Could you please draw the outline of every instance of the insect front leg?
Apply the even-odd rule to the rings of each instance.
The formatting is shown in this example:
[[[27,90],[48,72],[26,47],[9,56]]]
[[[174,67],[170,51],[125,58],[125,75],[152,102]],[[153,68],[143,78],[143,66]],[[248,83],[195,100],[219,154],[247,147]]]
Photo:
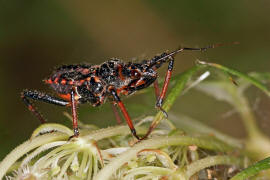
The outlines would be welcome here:
[[[154,83],[155,93],[157,97],[156,107],[164,114],[164,116],[168,117],[167,112],[163,109],[162,108],[163,101],[165,97],[168,87],[168,85],[170,81],[173,68],[174,62],[173,56],[172,58],[171,56],[168,67],[168,71],[167,71],[165,79],[161,93],[159,93],[158,81],[156,80]],[[149,128],[147,132],[140,140],[146,139],[151,133],[155,128],[158,125],[154,122],[153,121]]]
[[[117,94],[115,90],[113,89],[110,90],[112,96],[114,100],[117,104],[123,114],[124,117],[130,129],[130,130],[134,137],[135,137],[139,140],[141,140],[138,135],[137,136],[136,130],[128,113],[123,103],[120,98]]]
[[[31,103],[30,99],[38,101],[46,102],[47,103],[61,106],[65,106],[69,105],[69,102],[66,101],[59,98],[54,97],[44,93],[36,91],[35,91],[26,90],[21,93],[21,97],[23,101],[27,106],[30,111],[39,119],[41,123],[45,123],[46,121],[42,116],[36,109],[34,105]]]
[[[156,105],[157,108],[162,111],[165,116],[168,117],[168,115],[166,111],[162,109],[162,105],[168,88],[169,83],[171,78],[174,62],[174,58],[172,57],[171,56],[168,66],[168,68],[165,78],[162,90],[157,100]],[[157,84],[156,86],[158,87]]]

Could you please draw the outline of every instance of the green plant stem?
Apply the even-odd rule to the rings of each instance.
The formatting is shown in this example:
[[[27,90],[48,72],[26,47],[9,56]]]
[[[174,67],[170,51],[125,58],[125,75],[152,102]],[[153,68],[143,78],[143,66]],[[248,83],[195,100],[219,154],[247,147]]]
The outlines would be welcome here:
[[[61,167],[61,171],[57,177],[57,179],[63,178],[62,177],[68,168],[70,164],[71,164],[73,159],[74,159],[76,152],[74,152],[74,154],[73,152],[71,156],[69,156],[69,157],[65,163],[64,162],[62,169]]]
[[[249,138],[252,138],[253,136],[257,136],[257,134],[260,134],[260,131],[257,125],[256,120],[253,113],[252,113],[251,109],[247,100],[243,95],[244,94],[237,92],[233,92],[235,93],[232,93],[234,101],[234,105],[235,109],[239,112],[244,122],[245,128],[247,131]],[[235,88],[233,89],[236,91],[237,91]]]
[[[237,148],[243,148],[243,141],[240,140],[232,137],[223,133],[222,133],[215,129],[207,126],[204,124],[200,122],[182,114],[177,116],[173,114],[170,114],[170,118],[177,127],[181,127],[180,128],[185,130],[186,132],[195,133],[197,134],[200,133],[208,135],[213,135],[217,138],[230,145]]]
[[[269,157],[265,159],[260,161],[245,169],[236,175],[232,178],[230,179],[233,180],[244,180],[255,175],[259,173],[260,171],[265,170],[270,168],[270,157]]]
[[[161,176],[169,175],[175,172],[174,171],[174,170],[167,168],[151,166],[146,166],[148,167],[142,167],[134,168],[126,172],[127,175],[126,175],[124,179],[128,180],[133,178],[134,177],[138,174],[142,174],[143,171],[146,174],[150,174],[150,173],[157,176],[163,175]]]
[[[201,170],[211,166],[218,165],[236,165],[240,166],[241,164],[241,160],[238,159],[240,158],[237,158],[229,156],[210,156],[203,159],[198,160],[192,163],[186,167],[185,175],[187,180],[193,175]]]
[[[93,131],[87,131],[82,132],[82,135],[85,137],[83,138],[94,139],[96,141],[107,138],[119,135],[125,135],[130,134],[130,130],[127,125],[120,125],[122,126],[118,126],[110,127]],[[146,129],[141,127],[136,127],[138,134],[145,133],[146,131]]]
[[[1,180],[13,163],[14,163],[21,157],[30,151],[44,144],[49,143],[55,141],[64,140],[68,138],[68,135],[67,135],[60,133],[49,133],[51,134],[46,134],[32,139],[25,142],[11,151],[1,162],[0,165],[0,178]]]
[[[23,166],[30,162],[31,160],[42,152],[49,149],[59,146],[60,146],[66,143],[66,141],[55,141],[57,142],[48,143],[41,146],[33,151],[25,158],[24,159],[21,163],[21,166]]]
[[[35,129],[31,136],[31,138],[33,138],[40,135],[41,134],[43,134],[49,132],[53,132],[55,131],[63,133],[69,135],[67,136],[71,136],[73,135],[73,131],[67,127],[63,125],[54,123],[44,123],[46,124],[42,124],[36,129]]]
[[[125,163],[136,157],[137,153],[142,150],[145,149],[155,149],[167,146],[184,146],[195,145],[202,148],[224,152],[232,151],[234,149],[233,148],[215,139],[210,139],[185,136],[172,136],[170,137],[158,137],[142,141],[131,148],[117,157],[103,168],[94,178],[94,179],[98,180],[100,179],[105,180],[110,178],[117,169],[118,169]]]
[[[246,147],[248,151],[252,152],[252,154],[257,159],[261,159],[270,156],[270,150],[269,152],[270,146],[270,141],[268,137],[262,133],[257,125],[255,117],[246,98],[244,97],[243,92],[239,90],[235,87],[232,87],[227,90],[231,93],[231,94],[233,98],[233,104],[232,104],[239,113],[242,118],[243,122],[243,123],[248,134],[248,138],[246,142]]]

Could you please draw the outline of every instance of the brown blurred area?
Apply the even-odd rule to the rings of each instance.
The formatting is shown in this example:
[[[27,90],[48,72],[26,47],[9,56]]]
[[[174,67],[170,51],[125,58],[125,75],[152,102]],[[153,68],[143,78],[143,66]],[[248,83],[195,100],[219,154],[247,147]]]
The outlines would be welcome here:
[[[196,59],[211,61],[235,68],[242,72],[256,71],[261,72],[269,72],[270,62],[270,29],[269,12],[270,2],[266,0],[260,0],[253,2],[243,0],[235,1],[231,0],[223,1],[181,1],[173,0],[163,1],[159,0],[129,1],[120,0],[106,1],[13,1],[1,0],[0,5],[0,73],[1,82],[0,91],[1,100],[0,135],[0,160],[4,157],[10,150],[28,138],[39,123],[25,107],[20,98],[20,92],[24,89],[35,89],[51,93],[50,89],[43,84],[42,80],[58,65],[84,62],[94,64],[98,64],[112,57],[117,57],[127,61],[135,59],[149,58],[166,50],[172,50],[182,45],[192,47],[201,47],[216,43],[240,42],[240,45],[230,45],[210,50],[204,53],[196,52],[186,52],[177,56],[174,74],[179,73],[193,65]],[[181,98],[174,109],[208,123],[229,134],[240,137],[245,135],[241,130],[242,126],[237,115],[233,115],[228,118],[221,118],[221,115],[232,109],[222,102],[217,102],[203,94],[196,92],[191,92]],[[115,124],[110,108],[108,104],[96,109],[86,105],[80,111],[80,119],[85,122],[97,124],[102,127]],[[252,106],[257,102],[255,109],[262,129],[266,132],[270,127],[269,99],[259,91],[252,89],[253,93],[249,93]],[[37,103],[38,108],[49,121],[71,125],[61,113],[69,109],[41,103]],[[148,112],[155,112],[154,105],[154,98],[143,97],[139,102],[145,104],[150,108],[137,107],[138,98],[131,97],[125,101],[129,109],[135,110],[130,112],[133,118]],[[164,74],[166,67],[160,70],[160,77]],[[217,108],[213,113],[213,107]]]

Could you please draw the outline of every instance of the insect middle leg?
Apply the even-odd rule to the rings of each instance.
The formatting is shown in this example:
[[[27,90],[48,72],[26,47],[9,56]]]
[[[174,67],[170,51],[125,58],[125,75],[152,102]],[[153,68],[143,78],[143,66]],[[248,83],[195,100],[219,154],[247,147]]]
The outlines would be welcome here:
[[[160,91],[158,83],[158,79],[156,79],[153,85],[154,87],[156,99],[157,101],[160,95]]]
[[[116,104],[112,103],[111,102],[111,106],[117,122],[117,124],[121,124],[121,117],[118,112],[116,106]]]
[[[135,137],[139,140],[141,140],[139,136],[137,135],[136,130],[128,113],[123,103],[120,98],[117,94],[115,90],[113,88],[111,91],[111,95],[113,96],[114,100],[117,104],[123,114],[124,117],[130,129],[130,130],[134,137]]]

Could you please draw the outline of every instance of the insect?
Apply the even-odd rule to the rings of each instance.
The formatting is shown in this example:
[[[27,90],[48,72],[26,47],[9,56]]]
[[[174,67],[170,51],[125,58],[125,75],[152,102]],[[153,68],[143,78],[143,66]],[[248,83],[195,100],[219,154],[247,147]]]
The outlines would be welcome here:
[[[157,98],[156,104],[156,108],[163,112],[166,117],[167,113],[161,108],[168,88],[174,64],[174,57],[176,54],[186,50],[193,51],[203,51],[209,48],[213,48],[219,45],[212,45],[212,46],[201,48],[180,48],[169,53],[165,52],[158,56],[156,56],[149,60],[144,60],[138,63],[128,62],[124,62],[118,59],[111,59],[99,65],[77,64],[79,65],[64,65],[56,69],[49,78],[45,79],[44,82],[50,86],[60,97],[55,97],[48,94],[37,91],[25,90],[21,93],[21,97],[28,108],[40,121],[42,123],[46,122],[42,115],[37,110],[30,100],[42,101],[51,104],[62,106],[67,106],[71,107],[72,113],[74,135],[72,137],[79,137],[77,107],[80,104],[89,103],[95,107],[102,105],[108,99],[116,105],[121,111],[128,125],[133,136],[140,140],[145,139],[151,132],[155,128],[150,126],[148,131],[145,136],[139,137],[137,134],[131,119],[120,97],[122,95],[130,95],[153,84],[155,89],[155,93]],[[161,92],[159,90],[157,79],[158,76],[157,71],[164,63],[168,63],[168,67],[167,71]]]

